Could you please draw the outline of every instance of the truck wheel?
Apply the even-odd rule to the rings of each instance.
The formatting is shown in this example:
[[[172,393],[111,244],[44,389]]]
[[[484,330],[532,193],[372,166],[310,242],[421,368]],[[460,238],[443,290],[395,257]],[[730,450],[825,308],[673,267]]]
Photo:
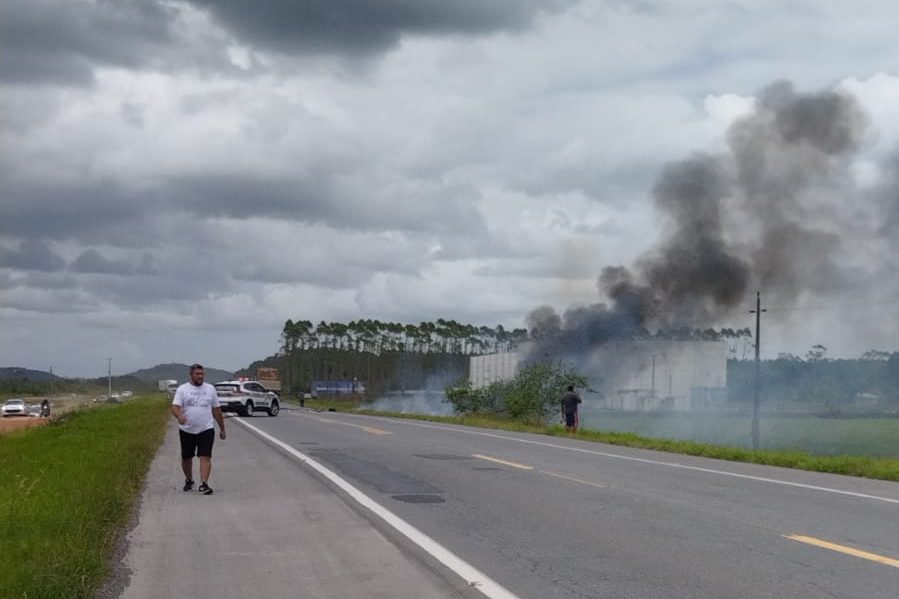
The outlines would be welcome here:
[[[268,410],[268,415],[272,417],[277,416],[280,410],[279,408],[279,404],[276,400],[272,400],[271,404]]]
[[[248,417],[252,417],[254,414],[254,406],[252,401],[248,401],[245,407],[243,412],[243,416]]]

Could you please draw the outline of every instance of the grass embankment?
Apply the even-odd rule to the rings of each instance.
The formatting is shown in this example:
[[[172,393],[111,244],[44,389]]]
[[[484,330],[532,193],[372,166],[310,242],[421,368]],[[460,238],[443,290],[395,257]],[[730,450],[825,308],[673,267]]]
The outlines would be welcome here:
[[[168,417],[168,399],[155,397],[140,397],[118,405],[101,405],[71,412],[45,426],[7,434],[0,438],[0,583],[4,597],[27,599],[87,598],[92,596],[107,572],[108,562],[140,491],[150,463],[163,439]]]
[[[645,437],[629,432],[602,431],[581,429],[575,437],[580,440],[726,460],[893,481],[899,482],[899,459],[845,455],[837,456],[821,456],[799,451],[785,450],[755,450],[689,441]],[[573,438],[561,425],[540,426],[490,416],[437,416],[366,410],[360,402],[321,399],[317,400],[306,400],[306,407],[325,410],[350,411],[370,415],[423,420],[470,426]]]

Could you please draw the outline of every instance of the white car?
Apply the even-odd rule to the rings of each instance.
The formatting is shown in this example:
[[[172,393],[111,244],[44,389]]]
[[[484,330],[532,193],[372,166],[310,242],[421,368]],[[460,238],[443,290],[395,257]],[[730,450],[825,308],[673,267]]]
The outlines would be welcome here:
[[[253,416],[256,411],[264,411],[270,416],[276,416],[281,411],[277,394],[267,390],[258,381],[240,380],[215,383],[218,398],[223,412],[235,412],[243,416]]]
[[[4,403],[0,409],[3,417],[16,416],[28,416],[28,407],[24,400],[20,399],[9,399]]]

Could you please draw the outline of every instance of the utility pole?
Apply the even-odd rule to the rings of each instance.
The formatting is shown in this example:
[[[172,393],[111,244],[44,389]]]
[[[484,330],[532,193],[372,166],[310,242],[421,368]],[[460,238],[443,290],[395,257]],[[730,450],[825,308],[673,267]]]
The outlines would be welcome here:
[[[108,390],[107,399],[111,398],[112,394],[111,389],[111,362],[112,358],[108,357],[107,359],[108,363]]]
[[[768,310],[761,310],[760,297],[760,292],[757,291],[757,300],[756,309],[749,312],[756,314],[755,349],[755,379],[752,428],[752,442],[754,451],[759,449],[759,415],[760,393],[760,319],[761,313]]]

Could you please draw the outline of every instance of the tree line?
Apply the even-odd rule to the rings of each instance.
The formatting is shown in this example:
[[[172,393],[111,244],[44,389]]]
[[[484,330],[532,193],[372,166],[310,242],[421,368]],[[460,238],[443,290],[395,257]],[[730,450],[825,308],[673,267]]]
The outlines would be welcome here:
[[[764,409],[797,412],[811,412],[836,416],[857,413],[895,413],[899,406],[899,352],[867,351],[858,359],[832,359],[826,357],[826,347],[816,344],[804,359],[790,354],[782,354],[775,360],[762,360],[760,364],[760,398]],[[755,366],[752,360],[729,360],[727,375],[729,401],[747,404],[753,399],[755,380]]]
[[[385,392],[430,388],[441,391],[444,386],[468,376],[468,356],[511,351],[528,338],[526,330],[520,328],[508,330],[501,325],[495,327],[477,326],[442,318],[437,320],[412,324],[366,319],[355,320],[347,323],[322,321],[315,325],[309,320],[287,320],[280,334],[278,355],[250,365],[250,373],[260,366],[276,366],[282,371],[282,383],[288,394],[311,392],[313,381],[356,380],[364,382],[368,397]]]
[[[384,351],[421,353],[442,353],[472,355],[509,351],[528,338],[527,330],[522,328],[507,330],[500,324],[495,327],[477,326],[440,318],[433,322],[422,322],[417,325],[366,319],[355,320],[348,323],[320,321],[317,326],[308,320],[286,320],[280,336],[280,350],[286,354],[299,350],[325,349],[357,351],[378,354]]]
[[[532,338],[526,329],[477,326],[446,319],[410,324],[362,319],[346,323],[321,321],[317,326],[308,320],[287,320],[280,335],[278,354],[250,366],[250,374],[259,366],[276,366],[281,370],[284,389],[291,394],[310,391],[313,381],[356,379],[366,384],[366,396],[377,397],[380,393],[418,389],[440,390],[468,378],[468,360],[469,356],[512,351]],[[872,394],[870,402],[891,403],[899,397],[899,352],[867,351],[857,360],[833,360],[827,357],[827,347],[815,344],[804,358],[783,354],[775,360],[762,360],[762,399],[770,406],[806,403],[808,407],[835,406],[864,401],[865,394]],[[746,347],[751,347],[752,335],[749,329],[701,329],[683,327],[636,334],[635,339],[728,341],[728,394],[732,402],[740,402],[752,397],[754,386],[754,366]]]

